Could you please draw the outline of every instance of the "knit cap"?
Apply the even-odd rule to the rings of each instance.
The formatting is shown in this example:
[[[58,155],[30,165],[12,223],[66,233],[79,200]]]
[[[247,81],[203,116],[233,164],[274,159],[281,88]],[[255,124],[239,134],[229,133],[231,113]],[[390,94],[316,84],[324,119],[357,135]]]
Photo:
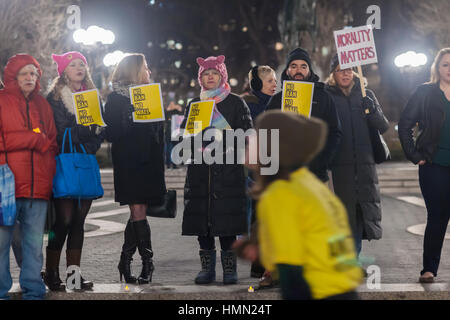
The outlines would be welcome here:
[[[287,58],[287,62],[286,69],[287,69],[292,61],[297,60],[303,60],[307,62],[310,69],[311,69],[311,60],[307,51],[301,48],[296,48],[290,52]]]
[[[75,51],[70,51],[72,52],[68,52],[61,55],[52,54],[52,58],[57,64],[57,69],[60,77],[70,62],[76,59],[80,59],[85,63],[83,64],[87,65],[87,61],[85,57],[80,53]]]
[[[201,80],[201,74],[205,71],[209,69],[214,69],[218,71],[220,73],[221,77],[221,82],[219,86],[220,87],[224,86],[226,82],[227,84],[228,79],[228,75],[226,66],[224,62],[225,60],[225,56],[221,55],[217,57],[211,56],[205,59],[199,56],[196,60],[199,66],[198,75],[198,80],[199,84],[204,91],[204,89]]]
[[[333,73],[339,64],[339,61],[338,56],[336,53],[332,58],[330,64],[330,73]]]

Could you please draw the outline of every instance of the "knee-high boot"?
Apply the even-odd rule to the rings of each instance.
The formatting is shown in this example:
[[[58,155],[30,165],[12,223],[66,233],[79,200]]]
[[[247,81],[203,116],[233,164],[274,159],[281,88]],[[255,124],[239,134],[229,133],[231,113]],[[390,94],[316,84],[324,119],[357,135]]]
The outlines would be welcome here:
[[[120,281],[122,281],[122,276],[124,276],[126,283],[136,283],[137,279],[132,273],[131,267],[132,257],[136,251],[137,245],[137,240],[132,220],[128,220],[124,233],[124,241],[120,258],[120,261],[118,267],[120,275]]]
[[[144,284],[148,283],[152,281],[152,275],[154,270],[153,259],[152,261],[153,253],[151,243],[151,234],[150,227],[148,223],[147,219],[133,222],[133,225],[136,232],[137,238],[137,244],[138,250],[142,260],[142,270],[140,275],[138,279],[138,284]]]

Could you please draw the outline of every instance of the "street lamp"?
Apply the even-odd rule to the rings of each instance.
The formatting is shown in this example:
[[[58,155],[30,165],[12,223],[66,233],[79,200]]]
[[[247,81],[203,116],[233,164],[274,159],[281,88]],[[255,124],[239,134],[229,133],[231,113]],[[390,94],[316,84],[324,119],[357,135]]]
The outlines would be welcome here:
[[[128,55],[129,55],[129,53],[125,53],[119,50],[116,50],[116,51],[106,54],[103,60],[104,65],[107,67],[114,66],[118,64],[122,59]]]
[[[413,51],[408,51],[397,56],[394,61],[395,65],[399,68],[408,67],[419,67],[425,65],[426,65],[428,60],[426,55],[422,53],[417,53]]]
[[[73,38],[76,43],[81,43],[85,45],[94,45],[98,42],[106,45],[114,43],[115,39],[115,36],[113,32],[94,25],[89,27],[85,30],[81,28],[76,30],[73,34]]]

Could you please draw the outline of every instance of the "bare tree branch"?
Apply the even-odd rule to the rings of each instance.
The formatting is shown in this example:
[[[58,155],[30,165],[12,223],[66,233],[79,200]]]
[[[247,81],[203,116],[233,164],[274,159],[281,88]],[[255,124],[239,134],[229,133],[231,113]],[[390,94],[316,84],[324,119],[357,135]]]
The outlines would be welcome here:
[[[0,67],[3,69],[8,59],[13,55],[19,53],[27,53],[33,55],[39,62],[44,72],[41,81],[42,88],[45,89],[49,80],[56,74],[52,67],[53,63],[51,57],[51,53],[57,52],[61,52],[68,48],[70,44],[68,36],[69,30],[65,27],[66,15],[66,9],[69,5],[78,4],[81,0],[62,0],[57,2],[41,0],[19,0],[15,1],[2,1],[0,15]]]

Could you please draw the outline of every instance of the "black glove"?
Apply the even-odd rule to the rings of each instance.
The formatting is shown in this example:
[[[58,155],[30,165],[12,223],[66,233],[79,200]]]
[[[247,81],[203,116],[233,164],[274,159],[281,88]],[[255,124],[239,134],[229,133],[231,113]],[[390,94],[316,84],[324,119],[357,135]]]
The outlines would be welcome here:
[[[88,140],[91,134],[89,127],[87,126],[77,124],[74,129],[73,137],[74,143],[82,143]],[[75,136],[79,138],[76,140]]]
[[[373,100],[368,96],[362,98],[362,105],[363,109],[366,114],[371,114],[375,112],[375,105]]]
[[[133,105],[131,103],[128,107],[127,111],[127,115],[128,119],[132,122],[133,121],[133,117],[132,113],[135,112],[135,109]]]

